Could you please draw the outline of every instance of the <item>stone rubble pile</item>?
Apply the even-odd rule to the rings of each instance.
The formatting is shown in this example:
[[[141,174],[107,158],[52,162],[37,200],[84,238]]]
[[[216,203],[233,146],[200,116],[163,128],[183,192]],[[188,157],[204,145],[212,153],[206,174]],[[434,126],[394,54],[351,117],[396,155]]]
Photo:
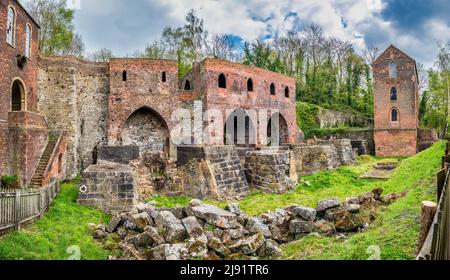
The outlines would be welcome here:
[[[375,219],[376,208],[381,205],[388,205],[406,194],[393,194],[382,196],[383,189],[376,189],[372,191],[353,198],[348,198],[345,202],[341,203],[338,198],[331,198],[319,201],[315,209],[296,205],[263,214],[257,217],[249,217],[243,213],[237,203],[228,204],[225,210],[204,203],[198,200],[192,200],[187,207],[171,208],[158,208],[149,204],[137,204],[132,211],[113,217],[109,225],[93,225],[92,229],[94,238],[104,242],[112,235],[119,243],[118,247],[122,253],[121,259],[132,260],[184,260],[199,259],[218,260],[222,259],[235,260],[265,258],[278,258],[284,255],[279,245],[297,240],[306,235],[310,234],[342,237],[349,233],[361,231],[372,223]]]

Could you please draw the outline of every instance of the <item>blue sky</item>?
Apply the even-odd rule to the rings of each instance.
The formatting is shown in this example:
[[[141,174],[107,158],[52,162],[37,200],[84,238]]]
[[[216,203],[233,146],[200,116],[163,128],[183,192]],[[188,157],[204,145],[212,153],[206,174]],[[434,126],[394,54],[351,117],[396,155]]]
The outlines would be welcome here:
[[[270,38],[276,34],[282,34],[293,27],[314,22],[324,28],[325,34],[353,42],[358,51],[369,45],[384,48],[393,43],[427,67],[432,67],[437,51],[437,42],[445,42],[450,40],[450,1],[445,0],[292,0],[132,0],[67,0],[70,1],[80,1],[82,7],[76,11],[75,21],[76,29],[83,37],[88,52],[105,47],[113,50],[116,55],[124,56],[144,48],[146,44],[159,38],[165,25],[178,26],[183,24],[185,15],[191,8],[195,9],[200,17],[204,18],[207,29],[212,33],[226,33],[248,41],[258,38]]]

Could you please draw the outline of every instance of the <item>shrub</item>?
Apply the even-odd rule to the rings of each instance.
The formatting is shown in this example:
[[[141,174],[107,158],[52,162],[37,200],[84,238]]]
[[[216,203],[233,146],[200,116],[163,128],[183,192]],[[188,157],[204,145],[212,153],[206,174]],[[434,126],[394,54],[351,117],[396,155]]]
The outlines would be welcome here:
[[[6,188],[16,189],[20,188],[20,185],[18,176],[2,176],[1,179],[1,187]]]

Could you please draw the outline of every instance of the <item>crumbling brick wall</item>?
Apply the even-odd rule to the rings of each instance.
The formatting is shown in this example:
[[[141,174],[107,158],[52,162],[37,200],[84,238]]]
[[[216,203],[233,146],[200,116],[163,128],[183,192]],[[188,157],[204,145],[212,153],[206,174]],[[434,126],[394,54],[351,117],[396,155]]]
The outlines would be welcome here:
[[[390,46],[373,64],[374,85],[375,107],[375,134],[376,154],[379,156],[410,156],[416,154],[417,150],[417,131],[419,122],[418,117],[419,108],[418,103],[418,81],[416,65],[415,61],[394,46]],[[390,78],[390,63],[396,63],[396,78]],[[398,121],[392,121],[390,112],[394,109],[398,111]],[[396,100],[391,100],[391,91],[394,87],[397,92],[397,96]]]

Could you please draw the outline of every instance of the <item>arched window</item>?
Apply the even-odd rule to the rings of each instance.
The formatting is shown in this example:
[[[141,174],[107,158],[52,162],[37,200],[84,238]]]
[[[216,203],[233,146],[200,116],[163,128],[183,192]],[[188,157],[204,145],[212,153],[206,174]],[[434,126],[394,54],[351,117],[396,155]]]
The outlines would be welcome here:
[[[25,111],[25,90],[23,84],[19,80],[15,80],[12,85],[11,94],[11,110],[14,111]]]
[[[395,79],[397,76],[397,67],[396,63],[390,63],[389,71],[389,75],[391,79]]]
[[[248,92],[252,92],[254,91],[253,82],[253,81],[250,77],[247,82],[247,90]]]
[[[226,82],[226,78],[224,74],[220,74],[218,80],[218,84],[219,88],[227,88]]]
[[[26,40],[25,45],[26,43],[25,50],[25,55],[27,58],[31,58],[31,38],[32,30],[30,25],[28,23],[26,26]]]
[[[12,46],[14,45],[15,37],[15,20],[16,14],[14,8],[10,6],[9,8],[8,6],[7,23],[6,27],[7,29],[7,33],[6,40],[8,44]]]
[[[162,82],[166,82],[167,80],[166,76],[166,72],[162,72]]]
[[[127,81],[127,71],[123,71],[122,75],[122,79],[123,81]]]
[[[273,83],[270,85],[270,94],[272,95],[276,95],[276,91],[275,86]]]
[[[189,80],[186,80],[184,87],[185,92],[186,91],[190,91],[191,89],[191,85]]]
[[[285,97],[288,98],[290,97],[290,92],[289,87],[286,87],[285,90]]]
[[[398,110],[396,109],[392,109],[391,114],[391,121],[394,122],[398,122]]]
[[[394,87],[392,87],[391,90],[391,96],[390,94],[391,101],[396,101],[397,99],[397,89]]]

